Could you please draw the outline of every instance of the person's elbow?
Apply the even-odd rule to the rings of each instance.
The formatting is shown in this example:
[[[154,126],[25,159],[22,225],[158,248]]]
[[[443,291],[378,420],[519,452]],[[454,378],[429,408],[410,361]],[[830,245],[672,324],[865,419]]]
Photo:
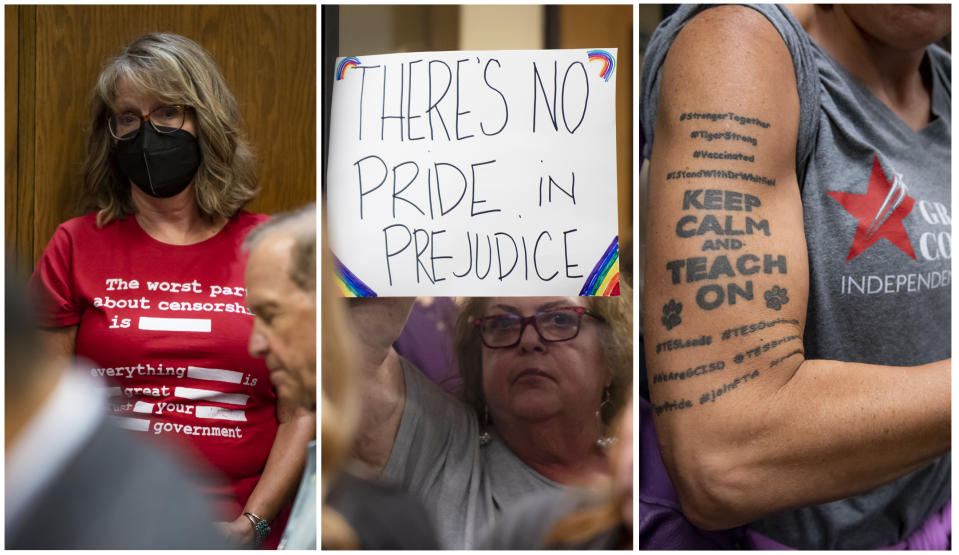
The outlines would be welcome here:
[[[698,448],[687,441],[685,448],[671,449],[672,456],[664,456],[664,461],[670,474],[685,517],[698,528],[709,531],[730,529],[753,521],[765,514],[761,505],[762,492],[768,491],[768,484],[758,483],[756,477],[759,473],[753,470],[748,458],[749,446],[736,442],[726,445],[716,445],[721,442],[698,442]]]

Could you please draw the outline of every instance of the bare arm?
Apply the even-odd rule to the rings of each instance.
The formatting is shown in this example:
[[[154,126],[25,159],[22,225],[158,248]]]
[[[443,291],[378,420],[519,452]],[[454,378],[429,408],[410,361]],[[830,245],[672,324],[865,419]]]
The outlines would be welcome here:
[[[311,411],[298,411],[295,415],[280,423],[263,472],[244,508],[244,512],[251,512],[269,520],[273,519],[285,503],[292,498],[296,487],[302,475],[306,459],[306,446],[315,438],[316,428],[316,413]]]
[[[688,517],[703,529],[729,528],[784,509],[833,500],[864,492],[929,463],[950,449],[950,389],[948,360],[912,369],[805,359],[803,342],[809,274],[795,162],[799,104],[791,59],[778,33],[761,14],[744,7],[720,7],[704,11],[686,26],[671,48],[663,70],[654,148],[650,158],[649,218],[645,267],[644,329],[651,395],[663,456]]]
[[[316,425],[315,412],[306,410],[297,410],[285,415],[285,421],[281,420],[265,466],[260,478],[242,510],[243,513],[250,512],[271,522],[286,502],[292,498],[302,475],[306,459],[306,445],[315,438]],[[250,521],[242,514],[225,526],[226,535],[237,545],[252,545],[254,538],[254,530]]]
[[[44,352],[52,358],[65,359],[69,361],[75,354],[76,340],[78,325],[55,328],[44,327],[38,329],[40,340]]]
[[[416,298],[405,298],[352,299],[350,303],[349,313],[356,338],[358,364],[362,382],[361,393],[363,406],[354,451],[358,458],[378,471],[382,471],[388,460],[402,416],[405,400],[405,384],[398,355],[392,348],[392,344],[401,334]]]

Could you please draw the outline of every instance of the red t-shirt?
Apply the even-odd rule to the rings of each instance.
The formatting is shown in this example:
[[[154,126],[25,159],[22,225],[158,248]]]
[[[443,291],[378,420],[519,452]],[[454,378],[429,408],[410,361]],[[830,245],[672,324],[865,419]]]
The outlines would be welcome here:
[[[168,245],[151,238],[131,216],[96,229],[94,213],[61,223],[39,260],[30,284],[41,299],[40,325],[50,327],[78,325],[75,354],[91,362],[85,370],[105,383],[111,412],[122,426],[154,441],[172,441],[201,456],[228,481],[211,478],[203,487],[228,519],[237,517],[260,477],[276,434],[275,397],[263,359],[253,359],[246,350],[254,318],[246,307],[244,280],[246,256],[240,246],[248,231],[269,217],[240,211],[216,236],[194,245]]]

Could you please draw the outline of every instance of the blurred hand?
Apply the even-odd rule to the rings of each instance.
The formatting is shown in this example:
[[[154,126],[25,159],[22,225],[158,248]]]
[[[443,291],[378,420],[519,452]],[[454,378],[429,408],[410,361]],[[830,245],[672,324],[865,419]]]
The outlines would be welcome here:
[[[249,548],[253,547],[254,537],[254,530],[250,521],[245,516],[240,515],[236,520],[227,522],[219,522],[215,523],[220,532],[226,537],[229,542],[237,547]]]

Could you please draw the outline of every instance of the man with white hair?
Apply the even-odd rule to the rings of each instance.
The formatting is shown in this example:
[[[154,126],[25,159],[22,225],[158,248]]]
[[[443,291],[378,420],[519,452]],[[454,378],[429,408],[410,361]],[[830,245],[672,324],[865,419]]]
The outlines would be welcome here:
[[[279,544],[280,549],[316,549],[315,500],[316,459],[315,451],[316,371],[316,221],[315,206],[311,204],[296,210],[275,216],[249,233],[243,246],[249,253],[246,272],[247,305],[256,316],[248,347],[252,357],[264,357],[278,398],[277,413],[285,413],[298,423],[297,430],[313,438],[308,447],[306,464],[289,521]]]

